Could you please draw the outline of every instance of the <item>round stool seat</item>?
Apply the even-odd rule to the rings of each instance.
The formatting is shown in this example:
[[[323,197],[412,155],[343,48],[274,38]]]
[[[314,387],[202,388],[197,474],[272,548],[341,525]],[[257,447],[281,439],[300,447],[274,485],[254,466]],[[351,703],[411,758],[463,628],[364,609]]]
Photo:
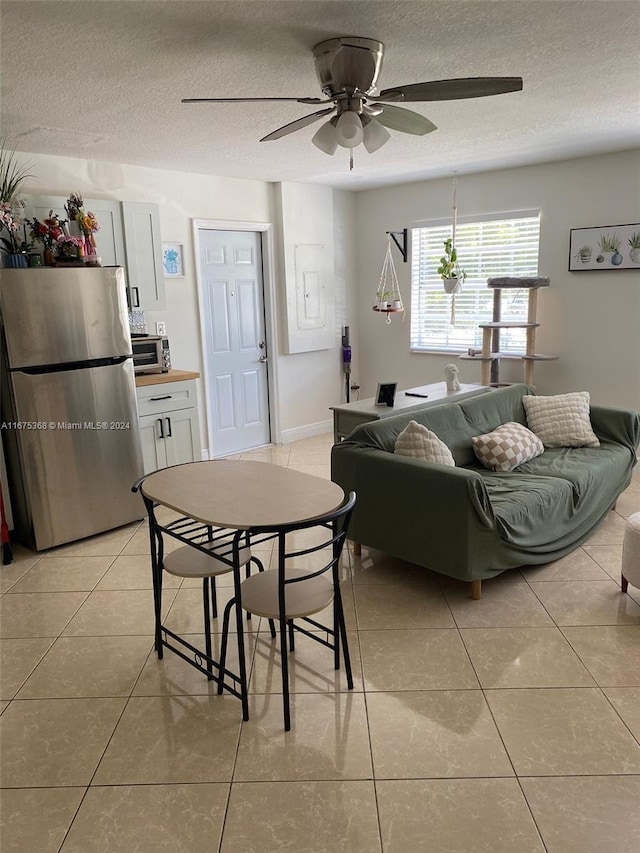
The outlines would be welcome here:
[[[631,583],[634,587],[640,588],[640,511],[629,517],[626,522],[623,544],[621,574],[622,572],[622,586],[624,592],[626,589],[627,583]]]
[[[186,578],[214,576],[232,571],[232,567],[220,560],[213,549],[209,555],[199,551],[188,545],[185,545],[165,555],[163,563],[164,570],[173,575]],[[247,546],[239,550],[239,562],[241,566],[246,564],[251,558],[251,552]]]
[[[334,595],[333,584],[325,577],[308,577],[308,571],[292,568],[285,571],[285,578],[290,579],[296,577],[307,578],[301,582],[290,584],[285,587],[285,601],[286,619],[292,619],[309,616],[322,610],[332,602]],[[270,570],[252,576],[242,582],[242,607],[253,614],[269,618],[279,618],[278,570]]]

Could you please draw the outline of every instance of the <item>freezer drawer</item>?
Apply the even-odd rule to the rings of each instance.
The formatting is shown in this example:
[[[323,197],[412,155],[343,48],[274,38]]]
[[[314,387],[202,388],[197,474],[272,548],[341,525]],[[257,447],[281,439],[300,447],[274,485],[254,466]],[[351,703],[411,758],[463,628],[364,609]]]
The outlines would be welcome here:
[[[131,493],[131,486],[143,471],[132,361],[128,360],[120,364],[39,374],[15,372],[11,375],[16,418],[22,427],[17,434],[18,452],[29,518],[23,520],[23,527],[30,528],[32,544],[39,550],[116,527],[142,517],[144,513],[140,497]]]

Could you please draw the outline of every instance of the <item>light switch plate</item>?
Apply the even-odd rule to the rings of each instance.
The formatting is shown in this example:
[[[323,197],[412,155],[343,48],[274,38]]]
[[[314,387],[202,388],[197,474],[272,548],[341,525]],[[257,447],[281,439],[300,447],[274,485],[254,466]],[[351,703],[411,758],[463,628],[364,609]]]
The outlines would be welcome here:
[[[159,336],[166,336],[166,322],[162,321],[156,321],[155,325],[156,327],[156,334]]]

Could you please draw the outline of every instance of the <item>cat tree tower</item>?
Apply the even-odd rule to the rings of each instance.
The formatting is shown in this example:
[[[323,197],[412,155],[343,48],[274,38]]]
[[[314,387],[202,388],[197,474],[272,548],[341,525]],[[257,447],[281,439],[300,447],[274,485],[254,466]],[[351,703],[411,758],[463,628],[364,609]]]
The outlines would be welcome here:
[[[550,279],[543,277],[497,277],[487,279],[487,286],[493,289],[493,317],[491,322],[478,324],[483,331],[483,344],[481,353],[470,352],[459,357],[464,360],[481,360],[481,384],[486,386],[501,387],[512,383],[501,381],[499,377],[500,361],[504,359],[521,359],[524,364],[524,383],[533,386],[534,367],[536,361],[544,361],[557,360],[558,356],[539,354],[535,352],[536,329],[541,325],[536,321],[537,309],[537,290],[550,285]],[[528,289],[528,307],[526,320],[501,321],[501,299],[503,289]],[[526,348],[524,353],[500,352],[500,331],[507,328],[522,328],[526,330]]]

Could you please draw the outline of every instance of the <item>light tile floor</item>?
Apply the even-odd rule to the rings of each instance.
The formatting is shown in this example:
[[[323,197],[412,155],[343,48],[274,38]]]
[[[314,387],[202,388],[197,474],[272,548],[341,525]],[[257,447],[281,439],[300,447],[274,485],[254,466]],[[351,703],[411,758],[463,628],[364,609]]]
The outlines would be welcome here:
[[[483,599],[472,602],[466,586],[365,548],[360,558],[345,554],[343,588],[354,671],[355,691],[347,692],[343,673],[334,673],[331,653],[301,636],[291,667],[293,731],[283,732],[278,654],[263,624],[254,619],[247,644],[250,667],[250,722],[242,724],[238,700],[216,696],[206,679],[170,652],[159,662],[152,651],[152,606],[146,530],[138,524],[38,555],[16,547],[14,564],[0,569],[1,652],[0,713],[3,853],[149,853],[167,849],[173,853],[410,853],[634,853],[640,849],[640,589],[619,590],[623,518],[640,509],[640,471],[618,505],[585,546],[553,564],[513,571],[483,585]],[[242,455],[329,477],[330,436]],[[166,620],[201,646],[199,583],[167,577]],[[229,578],[219,578],[222,603],[230,596]]]

